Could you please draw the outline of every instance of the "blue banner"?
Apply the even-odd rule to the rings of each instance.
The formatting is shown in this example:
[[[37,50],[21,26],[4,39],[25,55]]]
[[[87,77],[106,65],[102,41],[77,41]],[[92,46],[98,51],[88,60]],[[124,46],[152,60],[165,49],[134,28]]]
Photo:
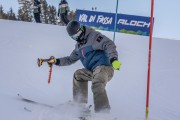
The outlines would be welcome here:
[[[76,13],[76,20],[80,22],[82,24],[90,26],[94,28],[95,29],[99,30],[114,31],[115,17],[115,13],[109,13],[93,11],[81,10],[77,10]],[[116,32],[126,33],[131,34],[135,34],[140,35],[149,36],[150,30],[150,17],[136,16],[134,15],[118,14],[116,23],[117,25]]]

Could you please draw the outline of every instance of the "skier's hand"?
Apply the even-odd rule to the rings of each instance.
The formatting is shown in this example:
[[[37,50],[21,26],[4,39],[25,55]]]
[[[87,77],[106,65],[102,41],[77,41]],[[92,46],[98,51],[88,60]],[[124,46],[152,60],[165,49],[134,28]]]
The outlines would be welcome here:
[[[112,63],[112,65],[115,70],[119,70],[122,64],[122,63],[117,60],[114,60]]]
[[[53,64],[57,63],[56,62],[56,58],[53,56],[51,56],[47,62],[50,68]]]

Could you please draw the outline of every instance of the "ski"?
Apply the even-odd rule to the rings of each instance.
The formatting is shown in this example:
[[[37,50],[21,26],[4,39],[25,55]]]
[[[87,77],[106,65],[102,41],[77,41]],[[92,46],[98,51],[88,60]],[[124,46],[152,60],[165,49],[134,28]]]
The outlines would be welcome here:
[[[20,94],[17,94],[20,99],[21,100],[28,103],[40,105],[45,106],[51,108],[55,107],[47,104],[46,104],[35,101],[34,100],[28,99],[24,97]],[[24,109],[25,109],[25,108],[24,107]]]
[[[80,120],[90,120],[97,117],[93,116],[96,115],[92,113],[91,109],[92,105],[88,105],[90,106],[83,108],[85,109],[80,110],[80,114],[76,117]],[[39,105],[44,106],[50,108],[55,108],[57,107],[46,104],[35,101],[31,99],[26,98],[20,94],[17,94],[18,98],[22,101],[27,103]],[[63,105],[71,105],[73,108],[74,106],[71,101],[69,101],[65,104],[60,104],[59,107],[63,107]],[[26,107],[23,108],[23,109],[28,112],[32,112],[32,110]],[[119,120],[116,118],[111,118],[113,119],[109,119],[112,120]]]

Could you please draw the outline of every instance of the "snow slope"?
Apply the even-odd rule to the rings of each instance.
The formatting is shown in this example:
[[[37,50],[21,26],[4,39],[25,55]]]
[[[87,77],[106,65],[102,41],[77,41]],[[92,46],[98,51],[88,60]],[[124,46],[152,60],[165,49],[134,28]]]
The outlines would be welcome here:
[[[0,20],[0,101],[0,120],[10,120],[14,119],[19,120],[62,120],[75,119],[68,113],[72,112],[61,108],[53,109],[20,101],[17,96],[17,92],[28,98],[44,103],[55,106],[62,104],[72,99],[72,78],[75,70],[83,67],[79,61],[77,63],[70,66],[62,67],[53,66],[51,84],[46,83],[48,80],[49,68],[47,64],[43,64],[42,68],[37,66],[37,58],[49,58],[50,56],[61,57],[69,55],[74,48],[75,41],[72,40],[66,33],[65,27],[52,25],[10,21],[6,20]],[[147,73],[148,49],[149,37],[116,33],[116,43],[119,54],[119,59],[123,64],[120,71],[116,71],[113,78],[106,87],[112,109],[112,115],[117,116],[121,120],[145,120],[145,114],[146,91]],[[180,97],[179,93],[180,89],[179,84],[180,86],[180,41],[164,39],[153,38],[152,58],[151,75],[150,99],[149,112],[149,120],[180,120]],[[92,98],[91,83],[89,83],[89,104],[93,104]],[[113,32],[101,31],[104,34],[111,38],[113,37]],[[33,112],[28,112],[23,109],[25,107],[29,108]]]

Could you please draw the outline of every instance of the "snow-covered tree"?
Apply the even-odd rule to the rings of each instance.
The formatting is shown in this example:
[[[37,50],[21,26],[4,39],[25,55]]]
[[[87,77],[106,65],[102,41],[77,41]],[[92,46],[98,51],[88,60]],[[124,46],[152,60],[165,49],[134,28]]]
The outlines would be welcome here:
[[[71,20],[75,20],[76,18],[76,12],[72,11],[70,11],[68,15],[68,18],[71,22]]]
[[[49,18],[48,17],[49,22],[47,23],[51,24],[55,24],[53,25],[57,24],[56,21],[56,8],[53,6],[48,6],[48,10]]]
[[[20,6],[18,12],[18,20],[26,21],[31,22],[33,18],[32,11],[32,6],[31,8],[32,4],[32,0],[18,0],[18,2]]]
[[[49,19],[48,10],[48,5],[46,0],[40,0],[41,6],[41,19],[42,23],[44,23],[48,24],[49,20],[47,19]]]

